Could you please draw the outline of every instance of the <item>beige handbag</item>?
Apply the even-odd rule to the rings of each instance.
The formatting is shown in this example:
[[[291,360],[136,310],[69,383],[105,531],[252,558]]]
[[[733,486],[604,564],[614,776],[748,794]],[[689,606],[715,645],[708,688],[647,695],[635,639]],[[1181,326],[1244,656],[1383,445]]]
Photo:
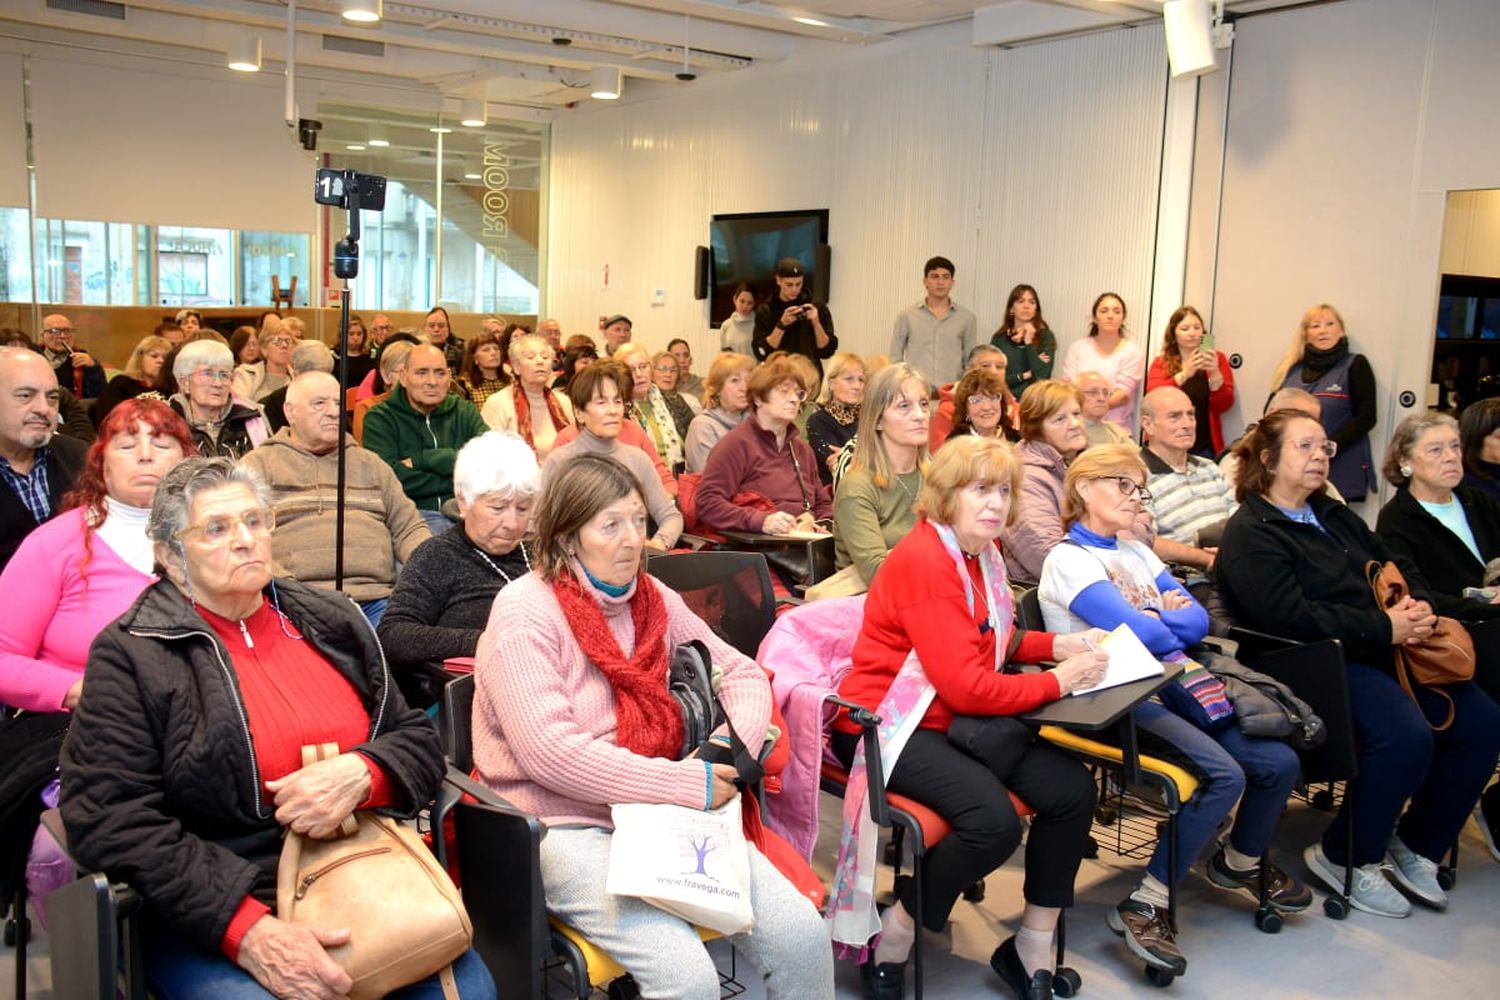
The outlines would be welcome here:
[[[811,601],[828,598],[849,597],[867,593],[868,587],[855,565],[851,564],[826,579],[806,588],[805,599]]]
[[[366,811],[348,816],[335,838],[323,840],[288,831],[280,858],[277,881],[277,918],[296,923],[306,923],[329,929],[349,928],[350,942],[327,951],[353,978],[350,1000],[371,1000],[440,972],[445,997],[458,1000],[450,964],[471,947],[472,927],[458,890],[416,831],[394,820]],[[336,743],[302,747],[303,765],[339,755]]]

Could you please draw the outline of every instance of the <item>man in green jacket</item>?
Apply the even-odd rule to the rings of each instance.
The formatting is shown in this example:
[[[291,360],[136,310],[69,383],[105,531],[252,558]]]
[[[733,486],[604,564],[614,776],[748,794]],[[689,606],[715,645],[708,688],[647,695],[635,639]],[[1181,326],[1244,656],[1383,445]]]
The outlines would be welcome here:
[[[451,375],[442,350],[425,343],[412,349],[404,373],[388,398],[370,409],[364,423],[364,446],[390,464],[408,497],[414,502],[435,535],[451,525],[441,512],[442,504],[453,496],[452,473],[457,452],[466,442],[488,430],[478,411],[469,401],[448,392]]]

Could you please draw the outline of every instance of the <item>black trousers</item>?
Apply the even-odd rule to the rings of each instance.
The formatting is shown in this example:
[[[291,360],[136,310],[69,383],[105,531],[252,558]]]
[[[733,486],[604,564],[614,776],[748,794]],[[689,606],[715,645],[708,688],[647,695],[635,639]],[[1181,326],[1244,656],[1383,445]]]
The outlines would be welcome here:
[[[942,816],[953,828],[951,833],[927,852],[922,870],[924,923],[928,930],[942,931],[961,892],[1003,864],[1021,842],[1021,824],[1007,793],[1012,791],[1035,810],[1025,861],[1024,897],[1028,903],[1049,907],[1071,907],[1075,878],[1086,846],[1095,802],[1095,788],[1089,772],[1076,760],[1040,740],[1029,747],[1003,783],[985,764],[954,746],[943,732],[919,728],[911,737],[887,781],[887,789],[922,803]],[[835,731],[833,742],[834,753],[848,766],[860,737]],[[916,914],[915,883],[907,881],[901,899],[909,914]]]

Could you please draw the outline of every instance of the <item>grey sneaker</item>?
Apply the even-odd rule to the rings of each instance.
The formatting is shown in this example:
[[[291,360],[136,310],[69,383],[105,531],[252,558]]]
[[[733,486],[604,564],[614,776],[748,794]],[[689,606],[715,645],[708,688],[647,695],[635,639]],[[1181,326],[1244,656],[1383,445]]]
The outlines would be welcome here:
[[[1375,915],[1403,919],[1411,914],[1411,903],[1384,877],[1380,864],[1373,863],[1355,867],[1349,901],[1353,907]],[[1330,862],[1320,845],[1316,843],[1304,850],[1304,860],[1311,872],[1336,893],[1343,893],[1345,868]]]
[[[1444,910],[1448,904],[1447,896],[1437,881],[1438,864],[1411,850],[1394,834],[1388,844],[1387,856],[1392,876],[1398,885],[1417,900],[1435,909]]]

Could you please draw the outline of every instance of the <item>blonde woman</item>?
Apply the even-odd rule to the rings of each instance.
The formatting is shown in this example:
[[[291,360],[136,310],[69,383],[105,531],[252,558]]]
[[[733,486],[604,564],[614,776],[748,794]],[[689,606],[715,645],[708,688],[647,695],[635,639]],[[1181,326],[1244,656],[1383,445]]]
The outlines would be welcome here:
[[[165,361],[172,351],[172,344],[165,337],[150,335],[138,342],[125,366],[124,372],[111,379],[99,396],[95,406],[94,421],[97,426],[102,426],[110,411],[122,401],[148,394],[165,401],[171,393],[169,372],[164,370]]]
[[[631,395],[635,420],[644,429],[664,461],[675,474],[684,468],[683,439],[695,414],[680,393],[663,391],[652,383],[653,365],[650,353],[640,344],[632,342],[621,345],[611,357],[628,368],[632,378]]]
[[[858,425],[867,378],[867,372],[863,361],[858,355],[848,352],[838,352],[825,365],[823,384],[816,409],[808,416],[806,429],[807,439],[819,461],[819,475],[824,484],[833,484],[832,469],[839,452],[854,436]]]
[[[710,368],[705,384],[705,410],[690,423],[684,446],[685,465],[687,473],[702,473],[713,448],[723,436],[736,427],[750,411],[748,388],[749,375],[755,366],[755,359],[745,354],[725,352],[716,357]]]

